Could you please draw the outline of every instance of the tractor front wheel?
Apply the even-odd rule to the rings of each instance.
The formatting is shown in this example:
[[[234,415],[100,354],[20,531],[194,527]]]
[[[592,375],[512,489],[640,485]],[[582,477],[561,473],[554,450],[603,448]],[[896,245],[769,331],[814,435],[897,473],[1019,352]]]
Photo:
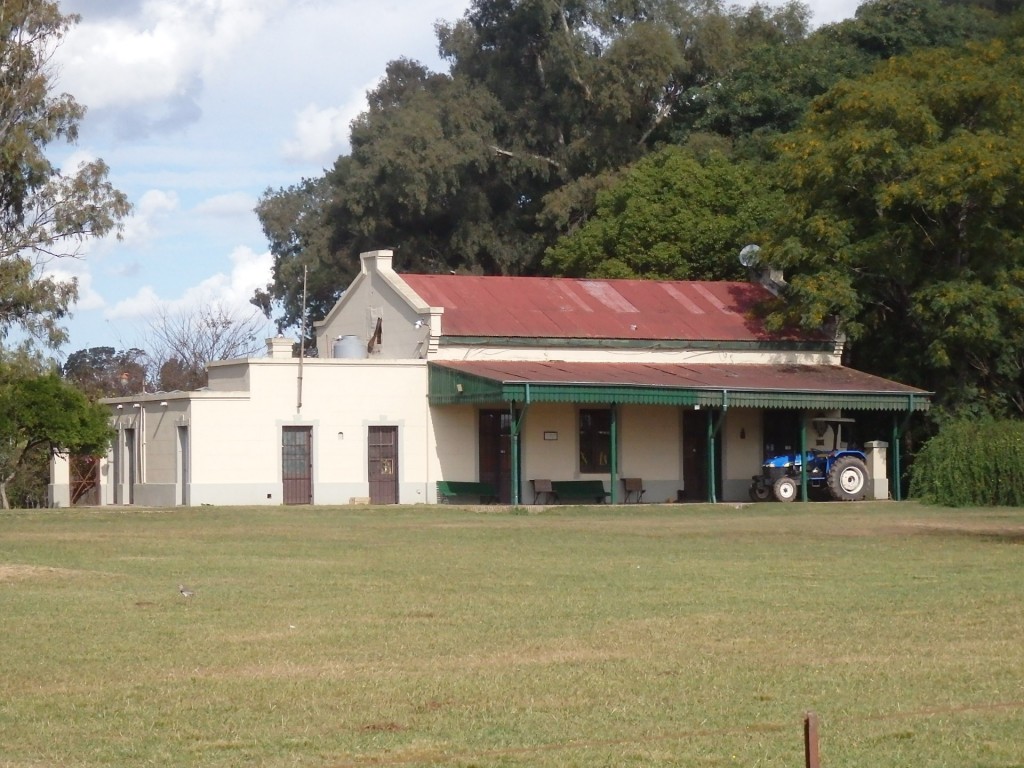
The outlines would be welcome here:
[[[777,479],[773,486],[773,493],[776,499],[781,502],[791,502],[796,498],[797,492],[797,485],[795,479],[789,476],[784,476]]]
[[[771,491],[764,483],[755,481],[751,485],[748,492],[752,501],[757,502],[764,502],[770,500],[771,496]]]
[[[831,469],[827,478],[827,484],[831,495],[835,500],[850,501],[865,499],[866,494],[868,475],[865,463],[855,456],[843,456],[836,460]]]

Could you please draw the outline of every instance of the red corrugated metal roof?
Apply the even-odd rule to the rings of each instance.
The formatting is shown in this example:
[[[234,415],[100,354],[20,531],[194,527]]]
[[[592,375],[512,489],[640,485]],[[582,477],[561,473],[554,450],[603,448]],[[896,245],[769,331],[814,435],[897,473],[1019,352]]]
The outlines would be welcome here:
[[[433,364],[502,383],[545,383],[549,384],[613,386],[617,385],[699,389],[804,392],[915,394],[928,394],[923,390],[845,367],[823,365],[691,364],[608,363],[491,361],[485,362],[439,361]]]
[[[762,286],[741,282],[719,282],[577,279],[561,278],[402,274],[402,279],[430,306],[443,307],[442,328],[445,336],[720,341],[760,341],[780,338],[767,333],[751,313],[755,305],[771,295]],[[825,337],[811,334],[801,338],[819,340]]]

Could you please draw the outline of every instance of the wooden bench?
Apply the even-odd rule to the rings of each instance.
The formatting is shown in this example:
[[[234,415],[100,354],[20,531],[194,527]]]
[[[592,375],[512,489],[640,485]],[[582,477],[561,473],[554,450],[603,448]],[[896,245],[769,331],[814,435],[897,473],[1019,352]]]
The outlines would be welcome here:
[[[534,490],[534,499],[533,503],[537,504],[542,497],[546,497],[549,503],[554,503],[557,499],[552,486],[552,481],[548,479],[534,479],[530,481]]]
[[[498,497],[492,484],[486,482],[466,481],[437,481],[437,494],[439,503],[450,503],[456,498],[477,497],[482,504],[497,503]]]
[[[572,481],[551,481],[551,489],[556,501],[583,500],[592,500],[599,504],[607,500],[610,494],[604,487],[603,480],[574,480]]]
[[[631,495],[635,494],[634,503],[640,503],[645,492],[642,478],[629,478],[622,478],[622,481],[625,493],[623,501],[629,504]]]

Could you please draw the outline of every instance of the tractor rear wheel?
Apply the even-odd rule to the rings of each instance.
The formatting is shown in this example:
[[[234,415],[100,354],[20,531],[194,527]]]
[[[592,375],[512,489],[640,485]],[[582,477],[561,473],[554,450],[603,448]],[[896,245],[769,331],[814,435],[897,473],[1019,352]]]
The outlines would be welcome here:
[[[791,502],[796,498],[797,492],[797,485],[795,479],[789,476],[784,476],[777,479],[773,486],[773,493],[776,499],[781,502]]]
[[[862,460],[855,456],[843,456],[835,461],[827,478],[827,484],[831,495],[835,500],[850,501],[865,499],[866,495],[868,476],[866,465]]]

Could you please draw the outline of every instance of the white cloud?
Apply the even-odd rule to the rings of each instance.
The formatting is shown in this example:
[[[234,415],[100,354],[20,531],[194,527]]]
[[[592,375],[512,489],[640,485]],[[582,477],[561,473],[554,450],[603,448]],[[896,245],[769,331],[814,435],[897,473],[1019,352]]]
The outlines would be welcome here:
[[[235,249],[229,256],[232,266],[228,280],[218,280],[214,286],[220,299],[251,312],[252,305],[248,302],[257,288],[265,288],[271,277],[273,258],[269,251],[258,253],[247,247],[242,246]]]
[[[200,202],[194,209],[194,213],[201,216],[218,217],[232,217],[240,215],[251,216],[256,205],[256,201],[250,194],[243,192],[235,192],[215,196]]]
[[[84,311],[100,309],[107,305],[101,294],[93,288],[92,279],[92,275],[87,272],[79,277],[78,282],[78,299],[73,308],[77,311]]]
[[[60,170],[63,175],[70,175],[78,171],[81,166],[95,161],[97,157],[93,152],[83,149],[76,149],[63,159]]]
[[[366,93],[379,85],[382,78],[378,77],[364,86],[352,90],[346,103],[341,106],[320,107],[315,104],[308,105],[297,114],[294,121],[293,137],[283,143],[283,157],[290,162],[329,164],[340,154],[346,154],[349,150],[350,123],[367,109]]]
[[[257,253],[247,247],[239,246],[227,257],[231,264],[230,270],[214,274],[184,291],[181,296],[170,298],[159,296],[152,286],[146,285],[139,289],[135,295],[120,301],[105,314],[109,320],[143,321],[154,316],[159,311],[165,311],[173,314],[187,312],[200,306],[215,304],[235,313],[240,317],[248,317],[256,309],[248,302],[256,289],[265,287],[270,280],[273,260],[269,252]]]
[[[203,79],[220,67],[228,66],[234,53],[264,26],[271,15],[285,6],[284,0],[147,0],[138,15],[88,18],[69,32],[57,55],[61,69],[60,86],[75,95],[78,101],[95,110],[130,110],[124,117],[129,130],[139,131],[157,124],[179,125],[197,120],[200,115],[196,100],[202,89]]]
[[[97,292],[93,286],[92,276],[83,260],[75,258],[61,258],[48,261],[44,266],[42,271],[44,275],[61,283],[77,281],[78,299],[74,305],[74,311],[84,311],[102,308],[105,304],[103,297]]]
[[[105,314],[108,320],[121,320],[125,319],[136,320],[147,317],[155,311],[162,303],[159,297],[151,286],[145,285],[133,296],[121,300]]]
[[[172,191],[151,189],[145,192],[136,204],[132,216],[126,220],[124,230],[122,234],[122,242],[127,246],[139,247],[148,243],[158,236],[162,223],[180,207],[178,195]]]
[[[153,189],[144,193],[137,205],[138,214],[145,218],[149,218],[179,209],[179,202],[177,192]]]

